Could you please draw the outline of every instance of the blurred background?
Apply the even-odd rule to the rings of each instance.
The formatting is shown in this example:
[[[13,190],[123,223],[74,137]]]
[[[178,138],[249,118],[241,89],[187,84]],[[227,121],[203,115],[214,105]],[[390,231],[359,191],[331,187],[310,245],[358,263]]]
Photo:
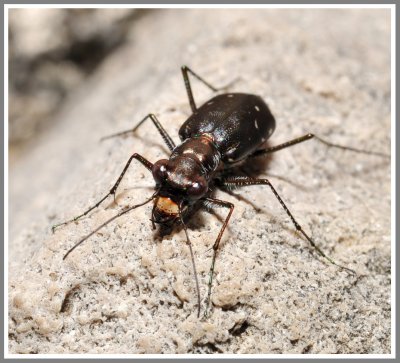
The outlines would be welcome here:
[[[10,9],[9,14],[9,127],[10,165],[28,149],[30,141],[45,128],[51,127],[50,120],[54,119],[57,112],[68,95],[71,92],[93,73],[105,58],[125,42],[130,25],[150,11],[145,9],[31,9]]]

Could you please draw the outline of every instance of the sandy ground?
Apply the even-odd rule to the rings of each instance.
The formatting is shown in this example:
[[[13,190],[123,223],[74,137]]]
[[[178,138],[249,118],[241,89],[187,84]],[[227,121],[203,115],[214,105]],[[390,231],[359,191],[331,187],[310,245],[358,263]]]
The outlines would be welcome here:
[[[270,146],[312,132],[336,143],[390,153],[390,13],[382,10],[263,10],[168,10],[151,13],[132,26],[129,44],[108,58],[91,79],[70,98],[51,129],[41,135],[32,151],[9,172],[9,352],[13,353],[391,353],[390,244],[390,163],[382,158],[333,149],[312,141],[284,150],[250,167],[256,175],[268,177],[301,225],[330,257],[357,272],[355,277],[324,261],[298,233],[268,187],[250,187],[235,192],[236,196],[217,191],[216,197],[235,203],[235,210],[224,238],[217,261],[211,313],[208,319],[198,319],[195,287],[190,256],[182,230],[159,239],[150,224],[151,205],[147,205],[107,225],[63,261],[62,257],[78,240],[127,205],[133,205],[151,195],[154,182],[144,167],[135,164],[122,183],[115,205],[111,198],[78,223],[62,227],[52,236],[51,225],[77,215],[105,195],[134,151],[153,161],[165,157],[167,150],[152,123],[145,124],[135,136],[99,142],[100,137],[131,127],[150,111],[156,114],[177,143],[179,127],[190,114],[179,66],[186,63],[211,83],[220,86],[239,76],[231,91],[259,94],[269,105],[278,123]],[[193,244],[204,311],[212,246],[227,211],[218,208],[215,215],[200,211],[189,223],[189,233]],[[195,96],[199,105],[211,97],[211,91],[194,81]]]

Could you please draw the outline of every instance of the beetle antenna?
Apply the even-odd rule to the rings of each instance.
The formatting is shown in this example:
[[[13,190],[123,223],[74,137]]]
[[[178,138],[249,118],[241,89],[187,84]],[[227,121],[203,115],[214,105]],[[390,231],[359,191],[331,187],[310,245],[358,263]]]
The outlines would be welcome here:
[[[188,244],[191,256],[192,263],[197,292],[198,308],[198,312],[197,316],[199,319],[200,315],[200,302],[201,304],[200,295],[199,286],[196,268],[194,256],[192,248],[192,245],[187,231],[187,227],[183,220],[182,213],[182,207],[180,203],[179,206],[179,217],[184,229],[186,236],[187,240],[187,244]]]
[[[65,255],[64,254],[63,260],[65,260],[70,253],[76,248],[93,235],[111,222],[118,218],[134,209],[135,209],[148,203],[155,198],[158,192],[157,190],[157,192],[153,194],[150,198],[143,202],[139,204],[130,207],[126,207],[121,211],[117,214],[112,217],[98,227],[90,233],[84,237],[71,248],[69,249]]]

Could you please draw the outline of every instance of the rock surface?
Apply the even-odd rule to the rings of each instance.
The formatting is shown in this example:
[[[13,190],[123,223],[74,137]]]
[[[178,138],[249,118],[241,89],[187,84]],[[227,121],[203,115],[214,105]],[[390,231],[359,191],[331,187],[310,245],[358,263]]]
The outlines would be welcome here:
[[[253,172],[269,178],[303,228],[330,257],[358,272],[355,277],[326,262],[300,237],[276,199],[267,187],[250,187],[234,192],[238,197],[219,192],[215,195],[236,205],[217,260],[210,318],[197,319],[196,295],[190,256],[182,230],[157,239],[149,221],[151,206],[142,207],[108,225],[73,252],[64,262],[61,258],[73,244],[124,207],[142,201],[152,193],[153,179],[142,166],[134,165],[122,183],[115,205],[111,198],[78,223],[64,226],[52,236],[50,226],[77,215],[105,195],[134,151],[153,161],[165,156],[166,148],[152,124],[145,124],[135,136],[98,142],[102,136],[129,128],[150,111],[156,114],[176,142],[179,126],[190,113],[179,67],[185,63],[214,85],[223,85],[240,75],[231,90],[258,94],[268,103],[278,122],[270,146],[312,132],[333,142],[390,153],[390,15],[389,10],[200,10],[194,9],[153,11],[132,26],[128,43],[107,59],[90,79],[71,96],[51,129],[40,135],[30,153],[10,169],[9,256],[9,352],[16,353],[391,353],[391,269],[390,164],[386,159],[329,148],[313,140],[282,151],[252,166]],[[201,211],[188,226],[194,248],[204,309],[212,245],[227,211],[217,209],[217,216]],[[210,90],[193,80],[195,96],[199,105],[211,97]]]

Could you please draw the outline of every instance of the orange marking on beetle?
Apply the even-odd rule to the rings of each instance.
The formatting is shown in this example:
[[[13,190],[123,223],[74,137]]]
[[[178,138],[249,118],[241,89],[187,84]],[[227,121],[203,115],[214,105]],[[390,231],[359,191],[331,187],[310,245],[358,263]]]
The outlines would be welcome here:
[[[158,197],[156,201],[156,206],[158,210],[166,214],[175,215],[179,214],[179,209],[177,203],[176,203],[171,199],[167,197]]]

